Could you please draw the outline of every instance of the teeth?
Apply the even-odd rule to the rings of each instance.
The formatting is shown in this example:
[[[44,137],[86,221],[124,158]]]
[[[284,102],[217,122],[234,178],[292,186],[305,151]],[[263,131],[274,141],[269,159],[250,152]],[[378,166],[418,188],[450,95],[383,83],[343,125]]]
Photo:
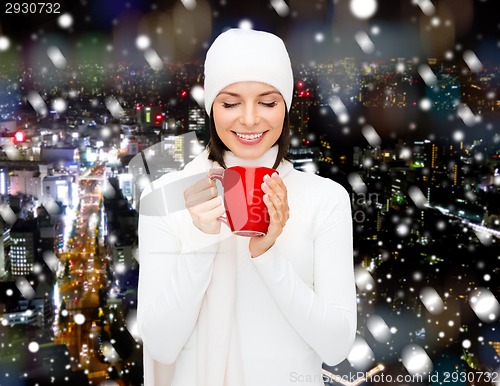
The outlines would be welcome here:
[[[260,137],[264,134],[263,133],[253,134],[245,135],[238,133],[236,133],[238,137],[243,138],[241,139],[252,140]]]

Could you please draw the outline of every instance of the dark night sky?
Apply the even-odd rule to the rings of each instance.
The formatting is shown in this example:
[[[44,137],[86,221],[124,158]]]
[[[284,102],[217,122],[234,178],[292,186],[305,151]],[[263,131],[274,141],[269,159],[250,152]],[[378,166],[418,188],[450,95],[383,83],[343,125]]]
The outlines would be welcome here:
[[[137,0],[108,0],[104,1],[96,0],[48,0],[53,3],[57,2],[61,4],[61,11],[73,13],[78,19],[75,29],[83,31],[88,30],[97,30],[105,32],[109,32],[111,28],[111,20],[126,11],[132,9],[144,13],[155,9],[160,11],[180,2],[180,0],[149,1]],[[220,11],[220,19],[222,23],[247,17],[261,21],[262,25],[272,28],[278,23],[286,23],[290,17],[282,18],[277,15],[268,2],[264,0],[245,3],[238,0],[231,0],[219,1],[209,0],[212,9]],[[57,16],[45,14],[31,15],[17,15],[5,13],[7,2],[3,2],[0,17],[3,35],[13,36],[27,36],[38,29],[55,27]],[[474,0],[474,18],[476,31],[488,34],[498,34],[500,22],[497,17],[500,4],[495,0]],[[407,3],[418,12],[417,7],[412,4],[412,0],[378,0],[378,9],[373,19],[380,20],[396,20],[401,17],[401,11]],[[349,0],[325,1],[306,0],[298,1],[288,1],[292,9],[307,7],[312,15],[315,3],[327,4],[328,12],[335,12],[336,4],[348,3]],[[317,12],[318,16],[325,13],[325,8]],[[432,0],[435,5],[439,5],[440,0]],[[293,7],[301,2],[306,5]],[[90,16],[91,20],[86,20],[86,16]]]
[[[80,31],[96,30],[107,32],[111,30],[111,21],[125,12],[132,9],[143,13],[150,12],[153,6],[159,11],[167,9],[181,0],[150,1],[136,0],[58,0],[47,0],[53,3],[57,2],[61,4],[61,10],[75,15],[78,19],[74,28]],[[209,0],[211,7],[219,11],[219,28],[223,28],[225,23],[230,23],[242,18],[250,18],[256,21],[256,27],[275,29],[278,24],[285,24],[290,21],[291,15],[284,18],[277,15],[268,2],[264,0],[249,2],[242,2],[238,0],[231,0],[219,1]],[[27,36],[40,28],[52,28],[57,26],[55,20],[57,16],[45,14],[31,15],[17,15],[5,13],[7,2],[3,2],[0,17],[3,35],[13,36]],[[474,26],[473,30],[484,34],[499,35],[499,28],[500,20],[498,16],[500,9],[500,3],[496,0],[473,0]],[[288,0],[291,9],[300,9],[304,7],[308,9],[309,20],[323,22],[332,16],[324,13],[334,13],[339,4],[348,3],[349,0],[320,1],[310,0],[292,1]],[[418,13],[418,8],[412,4],[412,0],[378,0],[378,9],[373,19],[380,20],[404,21],[401,17],[401,10],[406,3]],[[314,13],[315,3],[321,3],[327,6],[328,10],[322,9]],[[434,5],[439,5],[440,0],[433,0]],[[90,20],[86,20],[86,16],[90,16]]]
[[[251,20],[255,29],[261,29],[276,33],[287,42],[293,61],[304,61],[311,58],[317,61],[341,58],[347,56],[364,56],[352,37],[357,30],[380,26],[382,34],[375,43],[380,50],[379,57],[398,56],[418,56],[422,39],[434,40],[418,34],[424,19],[422,12],[411,0],[379,0],[377,13],[369,21],[359,21],[348,12],[349,0],[286,0],[291,12],[285,17],[280,17],[267,0],[248,2],[233,0],[204,0],[204,4],[209,4],[212,12],[207,12],[205,21],[212,24],[212,33],[201,42],[194,58],[202,56],[207,43],[225,28],[237,26],[241,19]],[[66,39],[78,40],[82,35],[94,32],[106,36],[111,36],[116,21],[125,23],[125,15],[139,17],[157,12],[168,13],[181,4],[180,0],[151,1],[133,0],[60,0],[62,11],[70,13],[75,19],[72,28],[65,30],[59,27],[56,15],[14,15],[5,13],[7,3],[2,4],[0,16],[0,35],[6,36],[16,44],[28,44],[34,32],[39,36],[59,34]],[[500,9],[500,1],[493,0],[431,0],[438,10],[445,6],[454,20],[462,24],[455,28],[454,42],[460,44],[465,48],[481,50],[488,60],[498,62],[500,33],[498,16]],[[314,38],[320,32],[325,38],[321,44],[316,44]],[[130,25],[131,34],[136,26]]]

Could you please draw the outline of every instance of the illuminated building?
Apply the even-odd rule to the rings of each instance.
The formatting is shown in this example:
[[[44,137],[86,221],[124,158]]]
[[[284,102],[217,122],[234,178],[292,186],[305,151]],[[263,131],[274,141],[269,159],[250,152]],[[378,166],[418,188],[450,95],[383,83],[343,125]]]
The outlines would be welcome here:
[[[436,168],[436,166],[438,155],[438,147],[437,145],[433,143],[432,146],[431,163],[431,168],[434,169]]]
[[[9,256],[10,270],[11,277],[16,277],[25,276],[33,273],[39,236],[39,231],[37,225],[36,220],[17,220],[13,225],[10,232],[11,244]]]
[[[8,306],[4,305],[0,310],[1,318],[5,324],[11,327],[17,325],[30,325],[40,327],[48,326],[54,321],[54,311],[51,299],[51,295],[53,290],[47,283],[41,282],[36,284],[36,290],[32,290],[32,295],[27,298],[17,291],[16,286],[10,286],[10,282],[6,282],[4,286],[11,287],[12,294],[11,297],[16,298],[15,301],[11,301]],[[32,285],[26,281],[26,285]],[[0,304],[2,303],[0,298]]]
[[[297,148],[291,148],[288,153],[289,156],[294,168],[301,171],[308,172],[312,172],[318,174],[319,148],[303,147]]]
[[[498,341],[489,341],[488,344],[492,346],[494,349],[498,357],[500,357],[500,342]]]
[[[391,180],[391,202],[393,206],[400,206],[407,203],[408,199],[407,194],[409,183],[408,179],[409,175],[409,169],[405,168],[390,168]]]
[[[0,168],[0,195],[7,195],[11,193],[10,184],[10,180],[8,170],[3,168]]]
[[[4,220],[0,218],[0,281],[1,281],[5,274],[5,251],[4,246],[5,248],[4,241]]]
[[[300,81],[297,84],[297,89],[295,95],[289,114],[290,127],[293,133],[299,137],[301,143],[307,143],[308,139],[307,137],[308,131],[309,115],[309,111],[314,102],[310,90],[306,88],[304,82]]]
[[[10,172],[10,187],[11,185],[10,193],[13,195],[23,194],[34,197],[40,198],[42,194],[42,189],[40,176],[40,172],[36,170],[16,170]]]
[[[136,106],[137,117],[137,121],[144,127],[163,127],[164,121],[164,117],[159,106]]]
[[[72,206],[72,199],[73,195],[72,188],[73,176],[67,175],[59,175],[57,176],[47,176],[43,178],[42,186],[43,190],[43,197],[52,197],[56,201],[60,202],[64,205]]]
[[[140,150],[139,142],[136,137],[132,137],[128,139],[127,153],[130,155],[134,155],[138,154]]]
[[[201,132],[201,131],[205,130],[206,124],[206,114],[205,110],[200,108],[195,107],[193,108],[189,108],[188,115],[188,129],[191,131]]]
[[[339,66],[347,76],[352,76],[356,74],[357,70],[356,58],[348,57],[340,61],[340,66]]]

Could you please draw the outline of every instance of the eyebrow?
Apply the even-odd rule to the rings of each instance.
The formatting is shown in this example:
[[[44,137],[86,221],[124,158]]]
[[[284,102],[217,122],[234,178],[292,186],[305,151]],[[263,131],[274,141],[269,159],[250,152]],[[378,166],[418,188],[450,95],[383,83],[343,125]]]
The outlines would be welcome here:
[[[218,95],[224,94],[235,97],[240,97],[241,95],[239,94],[227,91],[221,91]],[[279,95],[281,94],[277,91],[272,90],[265,92],[258,95],[260,97],[269,95],[273,94],[277,94]]]

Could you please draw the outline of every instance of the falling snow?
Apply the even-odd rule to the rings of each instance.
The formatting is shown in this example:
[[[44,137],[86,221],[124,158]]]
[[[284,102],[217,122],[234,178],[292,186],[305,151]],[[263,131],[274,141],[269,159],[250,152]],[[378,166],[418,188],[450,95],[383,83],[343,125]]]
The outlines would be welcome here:
[[[439,314],[443,311],[444,307],[444,303],[443,303],[442,299],[434,288],[430,287],[426,287],[421,290],[420,294],[420,298],[422,302],[427,309],[431,314]]]
[[[288,16],[290,12],[290,9],[287,3],[283,0],[270,0],[270,3],[276,12],[279,16],[284,17]]]
[[[16,286],[20,293],[27,299],[31,299],[35,296],[35,292],[31,284],[23,277],[16,279]]]
[[[435,13],[435,9],[434,5],[431,0],[412,0],[414,4],[417,4],[420,8],[423,13],[427,16],[431,16]]]
[[[478,72],[482,70],[483,66],[481,62],[474,52],[469,50],[465,50],[463,54],[463,58],[465,62],[470,69],[470,70],[474,72]]]
[[[253,28],[253,24],[252,21],[247,19],[244,19],[239,22],[238,27],[242,29],[251,29]]]
[[[316,33],[315,36],[315,41],[319,43],[323,42],[325,37],[323,33]]]
[[[382,343],[386,342],[390,339],[391,333],[389,328],[384,320],[381,316],[377,315],[373,315],[368,318],[366,323],[368,328],[370,332],[377,341]]]
[[[433,367],[431,360],[425,350],[421,347],[417,345],[412,344],[405,347],[402,352],[402,358],[403,364],[409,373],[414,375],[421,374],[419,375],[431,373]]]
[[[490,252],[498,248],[499,223],[495,221],[494,204],[484,204],[484,198],[500,187],[498,166],[485,137],[475,134],[487,129],[496,148],[500,140],[496,119],[493,118],[498,93],[487,79],[494,74],[487,57],[500,47],[495,36],[493,45],[487,45],[491,37],[479,32],[465,38],[466,31],[459,26],[460,9],[444,12],[439,1],[408,0],[402,21],[428,38],[417,46],[408,40],[403,27],[395,35],[391,25],[382,17],[384,11],[375,0],[336,1],[330,4],[346,24],[345,34],[339,18],[326,28],[306,24],[315,8],[324,15],[327,10],[312,2],[309,10],[297,3],[278,0],[267,1],[268,17],[283,23],[292,22],[306,32],[287,31],[284,42],[304,43],[304,48],[312,50],[302,59],[301,43],[293,48],[293,57],[305,62],[303,69],[296,63],[296,78],[304,79],[315,98],[303,100],[303,122],[312,119],[303,132],[292,131],[291,144],[295,151],[303,151],[305,140],[318,146],[319,157],[327,160],[326,166],[318,162],[304,162],[302,171],[321,174],[327,169],[351,194],[355,229],[355,282],[358,291],[358,335],[346,362],[334,368],[340,374],[342,371],[368,371],[380,362],[411,375],[442,371],[448,361],[458,369],[500,369],[500,359],[494,355],[493,342],[497,341],[500,305],[497,298],[499,254]],[[66,138],[52,136],[51,126],[70,119],[92,133],[89,145],[79,146],[81,161],[91,153],[93,141],[110,142],[123,135],[120,126],[141,113],[131,111],[142,104],[153,107],[161,104],[165,119],[182,106],[205,112],[202,76],[191,76],[184,68],[182,76],[170,69],[190,55],[183,51],[192,46],[202,57],[219,23],[225,27],[258,28],[263,25],[257,15],[243,12],[229,21],[223,16],[228,2],[220,1],[204,16],[216,21],[205,36],[203,33],[192,35],[189,23],[171,26],[165,22],[152,22],[168,15],[168,9],[153,3],[149,8],[151,19],[143,18],[149,34],[137,35],[137,27],[126,38],[118,31],[126,25],[119,15],[109,15],[109,27],[115,28],[113,38],[95,35],[89,48],[79,31],[83,23],[98,23],[98,18],[88,10],[88,0],[81,0],[82,15],[63,13],[52,24],[35,28],[19,43],[6,28],[0,31],[0,54],[13,55],[12,63],[25,71],[30,64],[20,60],[38,60],[44,63],[2,85],[9,97],[0,100],[0,122],[10,121],[4,116],[4,104],[18,105],[29,110],[30,119],[43,121],[44,139],[62,147]],[[82,329],[81,343],[65,355],[64,378],[68,383],[76,367],[89,377],[92,373],[83,351],[98,350],[102,355],[102,367],[107,375],[116,372],[123,363],[118,338],[98,333],[112,326],[106,309],[105,328],[98,324],[88,330],[96,319],[73,307],[78,292],[72,292],[65,309],[58,308],[55,325]],[[10,335],[15,330],[5,314],[0,317],[0,348],[15,368],[26,360],[14,350],[36,357],[48,347],[46,338],[37,331],[24,340]],[[65,269],[58,252],[44,252],[32,270],[38,281]],[[17,279],[11,287],[2,287],[4,298],[14,302],[20,295],[27,299],[38,299],[38,289],[30,279]],[[123,300],[122,305],[130,308],[120,329],[131,335],[131,347],[142,349],[137,324],[136,299]],[[1,145],[7,163],[26,159],[31,137],[23,144],[5,143]],[[9,201],[0,202],[0,214],[7,228],[27,215]],[[90,76],[79,70],[70,63],[102,54],[105,62]],[[106,176],[99,187],[104,200],[121,199],[122,187]],[[191,16],[202,12],[206,2],[181,0],[175,8]],[[51,197],[37,202],[50,216],[60,216],[60,205]],[[30,377],[30,372],[1,369],[0,381]],[[330,68],[312,51],[336,49]],[[357,137],[359,150],[354,158],[342,141]],[[460,201],[436,191],[431,186],[440,183],[443,191],[460,191]],[[108,233],[106,248],[122,241],[118,231]],[[96,122],[80,122],[87,102]],[[113,155],[117,159],[127,155],[130,147],[120,147],[118,140]],[[126,264],[116,263],[109,267],[116,274],[127,275]],[[133,182],[139,191],[152,182],[143,175]],[[135,58],[139,65],[116,70],[117,63]],[[455,31],[453,40],[441,46],[439,34]],[[164,94],[162,87],[185,91],[184,96]],[[128,371],[141,370],[135,361],[118,376],[125,377]],[[115,287],[108,297],[115,302],[122,296]],[[192,154],[198,154],[204,147],[191,144]],[[156,85],[153,93],[144,97],[142,90]],[[110,379],[99,383],[108,386],[121,384]],[[24,317],[36,317],[35,310],[27,309]],[[122,6],[128,12],[135,7],[133,1]],[[439,145],[440,137],[447,137],[448,147]],[[167,122],[178,125],[182,118],[176,116]],[[385,55],[402,59],[389,63]],[[331,71],[322,80],[316,73]],[[27,122],[21,117],[16,126],[21,127]],[[481,218],[471,220],[476,209]],[[346,59],[355,55],[359,64]],[[47,89],[42,82],[54,82]]]
[[[81,325],[85,323],[85,316],[83,314],[79,313],[75,315],[74,316],[74,321],[77,325]]]
[[[382,141],[379,135],[373,126],[369,125],[364,125],[361,130],[363,135],[367,141],[372,147],[376,147],[381,145]]]
[[[421,190],[416,186],[412,186],[408,188],[408,193],[410,197],[414,203],[418,208],[422,209],[426,208],[428,204],[427,199]]]
[[[432,102],[430,99],[426,98],[422,98],[419,103],[419,107],[424,111],[429,111],[432,107]]]
[[[195,0],[181,0],[182,3],[186,9],[190,11],[195,9],[197,5],[197,1]]]
[[[153,70],[159,71],[159,70],[163,69],[164,65],[163,61],[159,55],[154,49],[149,48],[145,50],[144,55],[145,58],[147,62]]]
[[[485,322],[492,322],[497,320],[500,315],[500,304],[492,293],[486,288],[481,288],[472,292],[470,298],[469,302],[471,307],[479,319]]]
[[[355,39],[362,51],[366,54],[372,54],[375,50],[375,46],[373,42],[366,32],[362,31],[357,31],[354,37]]]
[[[424,81],[428,86],[432,86],[437,83],[437,78],[436,76],[430,67],[426,64],[422,64],[418,67],[418,71],[420,75]]]
[[[356,286],[357,286],[359,290],[364,291],[368,290],[369,291],[373,289],[374,289],[374,282],[373,278],[368,270],[358,265],[355,269],[355,278]]]
[[[124,110],[117,99],[115,97],[111,96],[106,99],[106,106],[110,112],[115,118],[119,118],[125,114]],[[105,134],[107,133],[102,133]]]
[[[374,15],[378,7],[377,0],[350,0],[350,10],[354,16],[360,19],[368,19]]]
[[[0,52],[2,51],[6,51],[9,49],[10,45],[10,40],[5,36],[0,36]]]
[[[356,193],[361,194],[367,191],[367,188],[365,184],[359,174],[355,173],[351,173],[348,177],[348,181],[352,188]]]
[[[344,124],[348,122],[349,120],[349,115],[347,109],[342,101],[338,96],[335,95],[330,98],[329,105],[333,112],[337,115],[339,122],[340,123]]]
[[[64,69],[67,65],[67,61],[63,54],[58,47],[54,46],[50,46],[47,50],[47,54],[50,59],[56,68],[60,69]]]
[[[57,98],[52,101],[52,108],[59,113],[63,113],[67,108],[67,102],[62,98]]]
[[[150,47],[151,43],[151,42],[150,38],[146,35],[139,35],[136,39],[136,45],[138,49],[143,50],[144,50]]]
[[[61,28],[66,29],[70,28],[73,25],[74,19],[72,15],[68,13],[66,13],[59,16],[58,20],[58,24]]]
[[[367,370],[374,361],[374,355],[372,350],[365,340],[361,337],[357,337],[347,358],[347,359],[354,368],[358,370]]]
[[[28,100],[30,104],[31,104],[33,108],[39,115],[43,116],[47,115],[48,111],[45,101],[42,98],[38,92],[34,91],[30,91],[28,94]]]
[[[33,353],[36,353],[39,349],[39,344],[36,342],[30,342],[28,346],[29,351]]]
[[[193,86],[190,93],[193,98],[198,104],[201,108],[205,108],[204,95],[204,91],[203,87],[199,85],[194,85],[196,86]]]
[[[457,109],[457,114],[467,126],[472,126],[481,121],[480,116],[475,116],[474,114],[469,107],[465,104],[460,104]]]
[[[465,133],[461,130],[457,130],[453,132],[452,137],[455,140],[453,141],[459,142],[463,141],[465,137]]]

